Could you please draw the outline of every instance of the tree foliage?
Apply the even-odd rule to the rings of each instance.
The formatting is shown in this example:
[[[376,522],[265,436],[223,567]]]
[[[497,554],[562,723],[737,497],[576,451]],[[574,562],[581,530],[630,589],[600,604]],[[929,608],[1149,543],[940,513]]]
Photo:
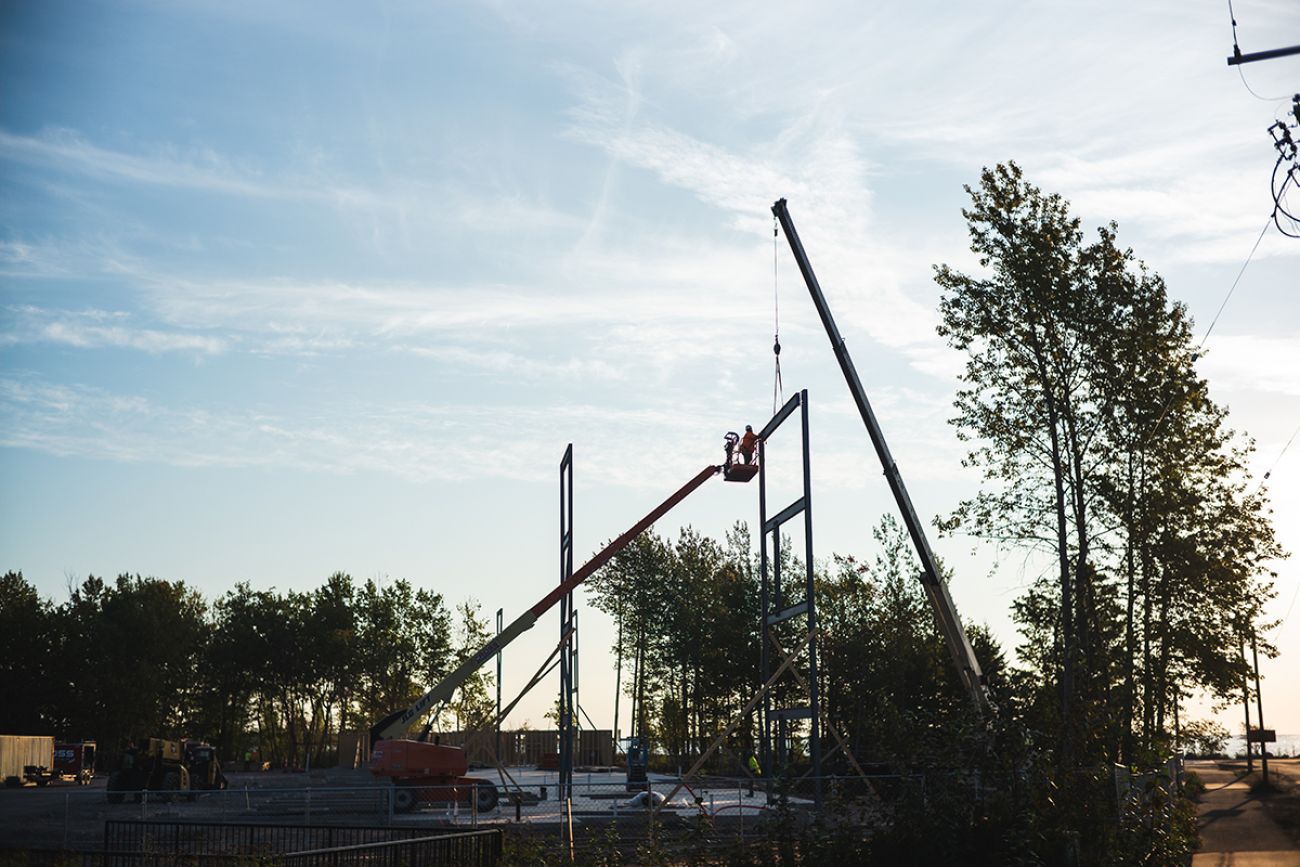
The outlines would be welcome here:
[[[970,448],[966,462],[984,475],[980,490],[944,524],[1005,545],[1038,550],[1051,559],[1053,575],[1040,578],[1013,606],[1025,640],[1020,649],[1025,722],[1039,751],[1055,758],[1053,778],[1075,797],[1052,802],[1059,833],[1087,834],[1104,810],[1104,787],[1070,784],[1113,762],[1150,766],[1168,755],[1171,711],[1189,690],[1200,688],[1227,700],[1243,681],[1242,643],[1259,629],[1261,605],[1272,595],[1269,561],[1281,557],[1260,491],[1249,492],[1245,462],[1252,445],[1226,426],[1227,411],[1210,399],[1208,385],[1195,369],[1199,354],[1186,308],[1170,300],[1164,281],[1119,243],[1116,224],[1103,225],[1089,243],[1064,199],[1032,186],[1013,162],[983,171],[964,214],[981,271],[970,275],[941,264],[935,276],[942,289],[940,334],[967,356],[953,422]],[[1129,844],[1115,837],[1115,853]]]
[[[334,736],[344,727],[362,728],[413,699],[448,671],[456,656],[451,639],[451,617],[440,595],[402,582],[357,584],[346,574],[336,573],[312,591],[258,591],[243,583],[210,603],[183,582],[121,575],[112,584],[92,575],[73,588],[67,601],[57,606],[43,599],[20,573],[9,572],[0,583],[0,693],[20,698],[0,706],[0,730],[97,739],[107,758],[128,739],[146,736],[210,738],[227,758],[255,749],[263,761],[298,767],[327,760]],[[479,703],[492,678],[485,672],[470,684]],[[486,627],[477,622],[477,632],[462,635],[462,643],[482,638]]]

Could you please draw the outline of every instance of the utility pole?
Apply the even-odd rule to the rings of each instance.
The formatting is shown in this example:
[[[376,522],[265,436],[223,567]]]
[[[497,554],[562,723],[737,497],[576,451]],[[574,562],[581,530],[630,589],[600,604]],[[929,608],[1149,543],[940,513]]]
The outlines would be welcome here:
[[[617,754],[619,741],[619,704],[621,692],[621,673],[623,653],[623,624],[621,615],[618,620],[618,627],[616,673],[614,708],[612,732],[613,744],[613,754]]]
[[[1243,674],[1243,704],[1245,719],[1245,732],[1247,767],[1248,773],[1253,772],[1253,756],[1251,748],[1250,730],[1249,685],[1249,673],[1248,668]],[[1244,645],[1241,646],[1242,663],[1246,663],[1244,651]]]
[[[1267,745],[1263,738],[1265,733],[1262,709],[1262,694],[1260,688],[1260,680],[1257,651],[1256,634],[1252,627],[1252,653],[1255,676],[1257,707],[1257,715],[1260,737],[1260,756],[1263,782],[1266,787],[1269,783],[1268,776]]]

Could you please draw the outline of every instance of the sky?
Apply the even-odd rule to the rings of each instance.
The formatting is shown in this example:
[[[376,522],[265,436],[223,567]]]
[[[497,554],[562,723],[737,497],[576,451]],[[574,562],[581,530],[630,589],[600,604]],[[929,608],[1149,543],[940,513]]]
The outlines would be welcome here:
[[[188,582],[214,598],[244,580],[259,588],[310,589],[336,571],[385,582],[401,578],[514,619],[558,580],[558,464],[568,442],[575,446],[575,537],[579,563],[721,454],[722,434],[772,415],[774,326],[780,325],[784,395],[809,389],[816,552],[872,556],[870,529],[893,503],[784,240],[773,250],[771,202],[785,197],[920,514],[946,515],[979,487],[949,418],[962,357],[937,337],[936,263],[974,270],[961,209],[981,167],[1014,158],[1032,183],[1067,197],[1089,232],[1110,221],[1208,334],[1199,367],[1235,428],[1258,444],[1250,469],[1267,483],[1280,541],[1300,552],[1300,446],[1283,449],[1300,424],[1300,242],[1266,228],[1274,153],[1267,131],[1300,83],[1300,57],[1227,67],[1233,35],[1224,3],[790,3],[591,3],[23,2],[0,0],[0,481],[0,568],[20,570],[55,602],[86,575],[141,574]],[[1010,650],[1017,642],[1010,604],[1048,566],[1022,552],[936,534],[930,541],[954,573],[950,591],[966,623],[986,623]],[[1263,662],[1266,725],[1299,733],[1300,560],[1277,562],[1276,596],[1266,604],[1280,656]],[[580,704],[604,728],[614,708],[613,625],[580,597]],[[758,516],[757,487],[711,482],[656,526],[671,538],[686,524],[714,536]],[[1238,0],[1235,10],[1243,53],[1300,43],[1300,8],[1291,0]],[[507,701],[557,640],[555,611],[505,653]],[[540,725],[555,683],[534,690],[510,720]],[[1239,731],[1239,706],[1217,717]],[[1215,713],[1195,700],[1187,716]]]

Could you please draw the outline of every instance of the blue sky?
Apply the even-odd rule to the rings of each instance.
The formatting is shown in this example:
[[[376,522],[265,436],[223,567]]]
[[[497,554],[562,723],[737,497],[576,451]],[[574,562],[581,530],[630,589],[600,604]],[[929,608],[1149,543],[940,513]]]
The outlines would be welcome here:
[[[717,455],[722,432],[770,415],[773,272],[770,202],[785,195],[922,514],[944,513],[975,489],[948,418],[959,358],[935,336],[934,262],[972,267],[960,210],[981,166],[1016,158],[1034,183],[1066,195],[1089,226],[1117,219],[1122,239],[1165,278],[1205,331],[1268,217],[1269,125],[1287,103],[1257,99],[1223,60],[1232,47],[1227,11],[1216,3],[860,4],[613,4],[3,3],[0,7],[0,474],[10,492],[0,513],[0,559],[60,599],[70,578],[129,571],[187,580],[213,595],[244,579],[258,586],[311,587],[337,569],[361,578],[402,578],[515,615],[555,581],[555,471],[566,442],[575,443],[578,550],[593,551]],[[1300,423],[1300,328],[1296,295],[1300,243],[1268,231],[1209,340],[1202,368],[1238,428],[1258,438],[1260,475]],[[776,272],[787,390],[811,389],[818,552],[870,554],[868,529],[891,502],[785,245]],[[959,538],[935,541],[956,573],[952,591],[966,621],[987,622],[1012,646],[1009,604],[1042,565]],[[719,483],[704,489],[658,527],[671,535],[685,522],[713,535],[757,513],[756,490]],[[583,707],[603,725],[613,707],[610,625],[592,610],[583,622]],[[1291,0],[1241,0],[1236,9],[1243,52],[1300,42],[1300,14]],[[1276,635],[1284,656],[1267,666],[1270,725],[1300,731],[1300,698],[1281,695],[1300,655],[1299,614]],[[1300,446],[1278,461],[1271,486],[1282,540],[1300,549]],[[1300,76],[1293,57],[1243,68],[1258,95],[1290,97]],[[507,658],[507,687],[524,680],[555,638],[552,617]],[[1282,563],[1273,615],[1283,616],[1300,580],[1295,560]],[[550,697],[540,693],[518,711],[538,723]]]

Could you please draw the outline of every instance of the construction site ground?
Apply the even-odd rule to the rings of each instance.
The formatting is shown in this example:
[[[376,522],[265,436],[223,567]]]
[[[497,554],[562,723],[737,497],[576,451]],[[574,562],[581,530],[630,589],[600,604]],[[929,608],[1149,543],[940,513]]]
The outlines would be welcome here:
[[[139,802],[128,796],[123,804],[108,803],[105,777],[99,777],[90,786],[62,785],[0,789],[0,850],[31,849],[95,850],[102,847],[106,819],[140,819],[163,822],[202,822],[420,827],[464,827],[521,823],[535,827],[572,821],[576,837],[585,826],[646,822],[647,814],[644,797],[628,791],[622,769],[575,772],[575,793],[570,805],[556,798],[556,772],[512,767],[508,771],[524,797],[513,799],[494,769],[476,769],[470,774],[496,783],[502,795],[498,808],[480,815],[463,805],[423,805],[408,814],[392,811],[389,785],[373,780],[366,771],[329,771],[317,773],[229,773],[230,788],[221,792],[195,792],[193,800],[162,798],[153,792]],[[770,810],[761,783],[751,791],[747,781],[716,780],[683,787],[659,815],[669,823],[703,814],[728,827],[751,825],[757,831],[758,820]],[[675,775],[649,774],[652,792],[666,797],[676,784]],[[791,798],[792,805],[805,805],[803,799]]]

